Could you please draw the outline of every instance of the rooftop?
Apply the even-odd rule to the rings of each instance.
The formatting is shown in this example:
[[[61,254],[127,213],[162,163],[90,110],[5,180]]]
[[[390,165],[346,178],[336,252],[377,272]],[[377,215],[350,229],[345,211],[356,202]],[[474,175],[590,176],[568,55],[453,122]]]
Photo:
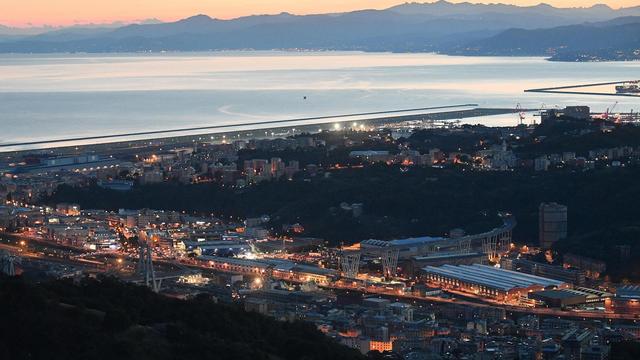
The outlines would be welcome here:
[[[483,254],[476,252],[472,252],[470,253],[443,253],[445,254],[436,253],[435,255],[425,256],[418,256],[412,258],[417,261],[421,261],[441,259],[452,259],[465,258],[483,256]]]
[[[584,293],[570,291],[564,289],[560,290],[547,290],[534,292],[535,295],[550,299],[568,299],[576,297],[585,297]]]
[[[354,157],[355,156],[380,156],[389,155],[389,151],[385,151],[367,150],[363,150],[361,151],[354,151],[350,152],[350,156]]]
[[[496,289],[507,291],[517,288],[525,288],[537,285],[545,287],[557,287],[565,284],[560,281],[498,268],[484,265],[475,264],[473,265],[461,265],[457,266],[449,265],[445,265],[438,267],[428,266],[422,269],[427,273],[438,274],[446,277],[458,279],[463,281]]]
[[[617,289],[616,293],[616,297],[625,298],[633,298],[640,299],[640,285],[627,285],[621,287]]]
[[[424,237],[408,238],[404,239],[392,240],[388,241],[372,239],[362,241],[360,245],[364,245],[380,247],[403,246],[420,245],[428,243],[441,241],[447,239],[440,237],[430,237],[426,236]]]
[[[310,274],[314,274],[324,276],[330,276],[338,274],[335,270],[322,268],[310,265],[298,264],[290,261],[275,259],[261,259],[255,260],[227,257],[223,257],[203,255],[198,257],[201,260],[233,265],[255,267],[255,268],[264,269],[270,267],[278,271],[292,271]]]

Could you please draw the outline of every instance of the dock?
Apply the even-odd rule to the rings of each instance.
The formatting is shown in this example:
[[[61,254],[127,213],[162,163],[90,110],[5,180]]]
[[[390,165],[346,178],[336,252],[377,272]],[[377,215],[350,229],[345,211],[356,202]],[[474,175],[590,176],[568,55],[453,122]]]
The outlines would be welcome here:
[[[615,81],[613,82],[606,82],[583,84],[564,86],[544,88],[530,89],[525,90],[524,92],[529,93],[539,93],[562,94],[580,95],[599,96],[607,96],[630,97],[634,97],[639,98],[640,94],[624,93],[604,93],[584,91],[565,91],[567,90],[591,87],[605,86],[612,85],[618,85],[623,84],[630,81]]]

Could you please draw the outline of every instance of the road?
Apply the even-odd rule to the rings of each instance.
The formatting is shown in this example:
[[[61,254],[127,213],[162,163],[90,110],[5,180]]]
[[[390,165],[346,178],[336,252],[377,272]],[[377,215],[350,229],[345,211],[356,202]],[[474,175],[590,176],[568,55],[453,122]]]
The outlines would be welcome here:
[[[452,294],[477,300],[473,301],[456,298],[448,298],[428,296],[420,296],[408,293],[393,291],[377,287],[364,287],[351,286],[337,282],[319,286],[328,290],[347,290],[360,292],[366,294],[390,297],[401,300],[440,304],[454,304],[479,308],[501,308],[510,313],[531,314],[541,316],[580,319],[613,320],[623,320],[636,322],[640,320],[637,315],[584,311],[569,311],[557,309],[525,307],[506,304],[480,297],[475,297],[471,294],[464,293],[448,290]],[[28,259],[57,262],[72,265],[95,266],[106,265],[106,261],[102,262],[75,257],[59,257],[49,256],[40,252],[34,251],[27,246],[0,243],[0,250],[6,250]],[[209,266],[192,261],[190,262],[154,257],[154,262],[158,265],[170,265],[178,269],[191,268],[201,270],[220,272],[220,269],[213,269]],[[124,254],[120,256],[135,263],[136,259],[131,255]],[[280,279],[290,281],[290,278]],[[247,275],[256,275],[252,273]]]
[[[399,293],[383,289],[370,287],[362,288],[343,286],[334,285],[322,286],[328,289],[357,291],[362,293],[392,297],[399,299],[446,304],[455,304],[480,308],[501,308],[511,313],[531,314],[541,316],[580,319],[619,320],[630,320],[635,322],[640,320],[637,316],[626,314],[618,314],[601,312],[575,311],[570,311],[555,309],[526,307],[502,304],[497,302],[487,303],[474,302],[460,299],[422,296],[404,293]],[[487,302],[487,299],[478,299],[483,301]],[[464,297],[470,295],[464,293]]]
[[[570,311],[555,309],[526,307],[503,304],[495,302],[487,303],[489,300],[482,298],[478,298],[478,302],[469,301],[456,298],[447,298],[427,296],[421,296],[410,294],[391,291],[375,287],[366,287],[366,288],[341,285],[335,282],[331,284],[321,285],[319,287],[330,290],[348,290],[360,292],[365,294],[376,295],[411,301],[442,304],[454,304],[479,308],[500,308],[505,310],[510,313],[531,314],[546,317],[554,317],[578,319],[619,320],[633,321],[636,322],[640,320],[637,316],[626,314],[618,314],[601,312],[575,311]],[[173,265],[179,264],[184,266],[202,269],[212,270],[209,266],[178,262]],[[464,296],[469,296],[469,294],[464,293]],[[245,274],[248,275],[256,275],[254,274]]]

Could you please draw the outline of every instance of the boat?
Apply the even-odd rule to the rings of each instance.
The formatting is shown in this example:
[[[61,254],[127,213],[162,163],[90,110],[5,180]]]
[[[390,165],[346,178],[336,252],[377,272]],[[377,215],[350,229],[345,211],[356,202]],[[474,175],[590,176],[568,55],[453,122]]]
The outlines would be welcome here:
[[[640,94],[640,80],[636,81],[626,82],[621,85],[616,86],[616,92],[619,94]]]

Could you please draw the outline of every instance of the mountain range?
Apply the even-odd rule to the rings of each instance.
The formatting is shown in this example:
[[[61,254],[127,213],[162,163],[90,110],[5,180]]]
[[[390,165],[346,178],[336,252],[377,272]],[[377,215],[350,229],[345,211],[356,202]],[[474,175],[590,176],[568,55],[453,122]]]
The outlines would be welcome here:
[[[626,51],[633,54],[639,40],[640,7],[613,9],[605,5],[580,8],[556,8],[546,4],[524,7],[501,4],[450,3],[443,0],[433,3],[406,3],[383,10],[364,10],[344,13],[309,15],[295,15],[287,13],[251,16],[228,20],[215,19],[205,15],[198,15],[174,22],[164,23],[155,22],[113,27],[109,26],[75,27],[46,32],[37,35],[0,37],[0,53],[104,52],[197,51],[247,49],[264,50],[285,49],[385,51],[400,52],[436,52],[465,55],[549,55],[558,60],[568,60],[575,54],[586,59],[599,59],[588,54]]]
[[[640,59],[640,17],[624,17],[605,22],[570,25],[545,29],[510,29],[488,38],[468,43],[463,47],[450,49],[449,53],[464,55],[505,55],[524,56],[549,55],[551,60],[568,61],[636,60]]]

